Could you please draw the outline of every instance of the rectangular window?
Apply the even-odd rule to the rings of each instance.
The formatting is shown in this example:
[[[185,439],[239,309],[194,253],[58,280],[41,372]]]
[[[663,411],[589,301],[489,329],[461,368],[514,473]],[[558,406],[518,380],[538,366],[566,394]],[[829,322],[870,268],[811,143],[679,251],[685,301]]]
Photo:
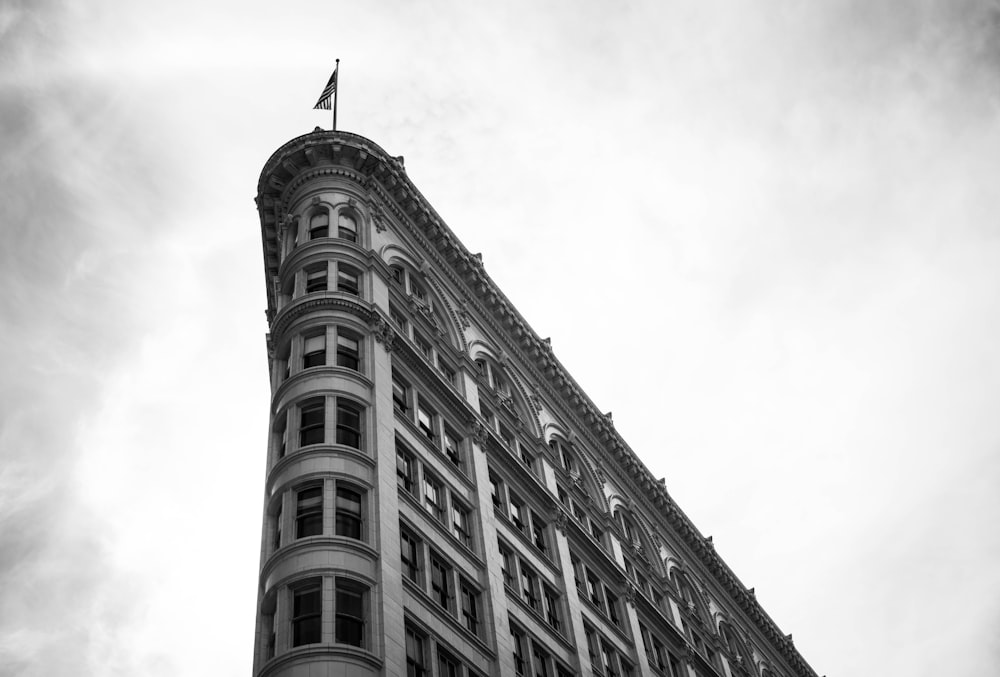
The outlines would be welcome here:
[[[312,486],[298,491],[296,497],[296,539],[310,536],[321,535],[323,531],[323,486]]]
[[[355,371],[359,370],[360,363],[359,354],[360,356],[359,342],[357,339],[347,334],[342,330],[338,329],[337,342],[337,366],[344,367]]]
[[[425,660],[424,656],[425,650],[424,646],[425,642],[424,638],[409,627],[405,629],[405,643],[407,667],[407,677],[426,677],[427,673]]]
[[[438,355],[437,364],[438,371],[447,382],[453,385],[455,384],[456,374],[455,370]]]
[[[479,593],[467,582],[462,579],[461,586],[462,609],[463,623],[465,628],[474,634],[479,635]]]
[[[424,477],[424,503],[427,510],[436,520],[444,522],[444,493],[440,482],[435,478],[425,472]]]
[[[431,359],[432,355],[432,351],[430,343],[420,334],[414,330],[413,338],[416,346],[420,353],[424,355],[427,359]]]
[[[347,579],[337,578],[336,582],[334,642],[360,647],[364,645],[364,597],[365,589],[353,581]]]
[[[471,535],[469,529],[469,510],[457,502],[453,496],[452,505],[452,524],[453,534],[467,547],[471,547]]]
[[[321,580],[314,580],[293,590],[292,631],[292,647],[321,642],[322,609]]]
[[[329,227],[329,215],[324,209],[312,215],[310,219],[309,230],[309,240],[328,237]]]
[[[590,601],[598,607],[603,613],[604,607],[602,592],[602,584],[593,572],[588,569],[587,572],[587,580],[588,594]]]
[[[325,355],[326,351],[326,339],[325,332],[304,337],[303,358],[303,368],[307,368],[325,365],[326,359]]]
[[[359,293],[359,273],[353,269],[343,265],[339,265],[337,275],[337,291],[357,296]]]
[[[596,632],[589,626],[584,626],[590,662],[595,672],[600,672],[601,666],[598,660],[598,642]]]
[[[539,518],[537,514],[531,512],[531,522],[532,540],[534,545],[543,554],[547,555],[546,528],[546,523]]]
[[[444,451],[447,458],[457,467],[461,468],[461,457],[459,448],[458,436],[445,425],[443,438],[444,446]]]
[[[336,535],[362,540],[362,509],[361,505],[362,497],[360,493],[348,487],[338,486],[336,492],[336,502],[335,531]]]
[[[435,440],[436,417],[434,413],[427,409],[425,405],[418,402],[417,409],[417,420],[418,426],[421,431],[429,440]]]
[[[541,612],[541,601],[539,597],[539,584],[537,575],[523,560],[520,562],[521,578],[521,591],[524,601],[534,610]]]
[[[313,444],[322,444],[324,440],[325,406],[325,400],[321,398],[315,398],[303,402],[300,406],[300,418],[299,441],[300,446],[305,446]]]
[[[337,404],[336,443],[358,449],[361,449],[361,411],[355,404],[339,400]]]
[[[347,213],[340,213],[338,216],[338,238],[357,243],[358,240],[357,235],[357,225],[355,219]]]
[[[453,657],[441,649],[439,644],[438,651],[438,677],[461,677],[461,664]]]
[[[405,335],[407,332],[407,323],[404,315],[393,307],[390,307],[390,319],[394,325],[395,324],[399,331]]]
[[[305,293],[323,292],[327,290],[327,277],[328,275],[327,266],[325,263],[320,266],[306,269]]]
[[[510,631],[513,641],[513,655],[515,666],[515,674],[521,676],[526,675],[526,659],[527,655],[526,640],[525,634],[517,627],[510,625]]]
[[[608,614],[609,618],[614,625],[621,628],[622,623],[618,606],[618,598],[608,590],[605,590]]]
[[[440,560],[436,556],[432,555],[431,560],[431,579],[432,599],[444,609],[450,609],[451,599],[450,587],[451,567]]]
[[[489,475],[489,479],[491,491],[491,498],[494,508],[500,509],[502,506],[501,481],[491,472]]]
[[[516,528],[524,533],[527,533],[528,527],[526,520],[526,511],[523,502],[515,496],[513,492],[510,492],[509,499],[510,513],[510,517]]]
[[[606,677],[618,677],[616,654],[614,650],[602,641],[601,645],[602,661]]]
[[[398,411],[404,413],[408,410],[408,386],[401,381],[393,374],[392,382],[393,392],[393,398],[394,408]]]
[[[409,453],[402,449],[397,441],[396,447],[397,463],[397,481],[399,488],[412,495],[414,494],[414,487],[416,479],[416,470],[414,458]]]
[[[512,587],[514,586],[513,571],[514,573],[514,562],[512,553],[501,541],[498,543],[502,561],[502,573],[505,585]]]
[[[571,553],[571,564],[574,578],[575,586],[578,592],[582,594],[586,594],[584,568],[581,562],[575,555]]]
[[[544,586],[543,596],[544,612],[548,625],[558,632],[561,628],[561,624],[558,597],[558,593],[553,589],[547,586]]]
[[[535,677],[550,677],[549,666],[550,659],[548,655],[538,644],[533,642],[533,662],[535,674]]]
[[[418,547],[418,540],[408,532],[401,530],[400,533],[401,557],[401,567],[404,576],[413,582],[418,583],[419,570]]]
[[[274,519],[274,527],[272,545],[272,550],[277,550],[281,545],[282,519],[282,506],[279,502]]]

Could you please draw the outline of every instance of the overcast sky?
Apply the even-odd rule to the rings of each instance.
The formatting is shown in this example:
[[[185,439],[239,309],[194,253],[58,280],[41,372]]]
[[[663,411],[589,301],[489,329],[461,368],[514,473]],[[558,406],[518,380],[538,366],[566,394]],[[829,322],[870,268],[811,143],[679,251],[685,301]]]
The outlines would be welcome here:
[[[339,127],[368,137],[405,160],[409,176],[541,336],[551,336],[555,353],[703,532],[820,675],[983,676],[1000,664],[1000,7],[996,0],[847,2],[665,0],[604,2],[73,2],[0,0],[0,676],[248,676],[251,662],[268,401],[261,243],[253,197],[262,163],[284,141],[330,123],[329,113],[310,110],[338,56],[342,61]]]

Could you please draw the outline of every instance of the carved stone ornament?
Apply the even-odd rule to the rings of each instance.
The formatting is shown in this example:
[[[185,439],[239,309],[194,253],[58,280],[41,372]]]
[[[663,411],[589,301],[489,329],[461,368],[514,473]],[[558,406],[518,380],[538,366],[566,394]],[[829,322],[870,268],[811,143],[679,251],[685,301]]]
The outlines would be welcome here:
[[[376,342],[382,343],[386,352],[392,352],[393,344],[395,337],[395,332],[390,325],[383,320],[381,316],[375,315],[369,324]]]
[[[684,649],[683,655],[683,659],[687,664],[693,668],[697,668],[698,662],[697,653],[693,646],[687,644]]]
[[[320,204],[320,199],[318,196],[314,196],[311,200],[310,204],[314,206]]]
[[[357,200],[353,197],[349,197],[347,201],[348,206],[356,208],[358,203],[357,204]]]
[[[559,509],[556,514],[554,520],[555,528],[561,533],[565,535],[567,530],[568,522],[568,517],[565,511]]]
[[[636,604],[636,587],[629,582],[625,585],[624,594],[625,598],[628,604],[635,608]]]
[[[471,325],[470,315],[467,301],[463,299],[457,311],[457,315],[463,328],[467,330]]]
[[[471,423],[469,433],[475,443],[482,447],[484,447],[488,435],[487,430],[479,421],[475,420]]]
[[[368,203],[370,216],[372,222],[377,232],[381,233],[387,229],[387,217],[381,205],[374,197],[370,195]]]
[[[536,413],[541,413],[543,409],[541,398],[537,387],[534,387],[528,397],[529,403],[532,407]]]

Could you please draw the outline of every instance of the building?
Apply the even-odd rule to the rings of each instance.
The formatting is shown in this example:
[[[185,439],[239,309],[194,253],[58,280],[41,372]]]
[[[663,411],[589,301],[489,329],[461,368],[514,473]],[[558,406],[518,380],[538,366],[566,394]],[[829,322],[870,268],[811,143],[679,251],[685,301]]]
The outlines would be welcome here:
[[[269,321],[268,352],[272,391],[254,664],[254,677],[393,675],[421,677],[562,677],[574,675],[613,677],[815,677],[815,673],[667,493],[555,358],[547,341],[537,336],[409,180],[402,161],[361,136],[318,129],[285,144],[265,163],[256,196],[262,230]]]

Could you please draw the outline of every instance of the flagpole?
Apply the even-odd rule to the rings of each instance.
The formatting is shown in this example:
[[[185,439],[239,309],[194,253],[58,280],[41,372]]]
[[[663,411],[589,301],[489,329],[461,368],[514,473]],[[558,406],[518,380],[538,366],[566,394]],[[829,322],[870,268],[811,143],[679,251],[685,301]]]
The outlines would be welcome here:
[[[337,97],[340,86],[339,63],[339,57],[336,61],[335,71],[336,75],[336,85],[333,94],[334,94],[333,115],[333,131],[336,131],[337,127]]]

